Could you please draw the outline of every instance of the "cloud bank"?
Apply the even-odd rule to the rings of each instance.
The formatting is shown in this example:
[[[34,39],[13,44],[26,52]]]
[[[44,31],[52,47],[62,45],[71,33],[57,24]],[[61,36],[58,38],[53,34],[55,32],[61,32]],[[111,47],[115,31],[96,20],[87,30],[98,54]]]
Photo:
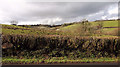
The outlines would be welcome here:
[[[90,21],[92,21],[102,19],[117,19],[118,17],[118,3],[112,2],[29,2],[25,0],[2,0],[0,3],[0,23],[5,24],[10,24],[10,21],[15,20],[16,20],[20,23],[18,24],[51,24],[49,25],[56,24],[61,24],[70,22],[79,21],[82,19],[86,18],[87,19]]]

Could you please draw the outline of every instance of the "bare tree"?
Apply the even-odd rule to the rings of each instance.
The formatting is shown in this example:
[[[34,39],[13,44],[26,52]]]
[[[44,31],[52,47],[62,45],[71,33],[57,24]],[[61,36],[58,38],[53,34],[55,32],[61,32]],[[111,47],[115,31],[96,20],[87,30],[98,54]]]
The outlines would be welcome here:
[[[19,22],[14,20],[12,21],[11,22],[12,25],[17,25],[18,23]]]
[[[88,22],[88,20],[86,19],[82,19],[82,23]]]
[[[100,30],[99,33],[101,35],[103,31],[103,22],[99,22],[98,25],[98,29]]]
[[[90,22],[89,23],[87,19],[83,19],[81,25],[82,29],[82,33],[83,31],[85,35],[90,35],[94,34],[94,30]]]

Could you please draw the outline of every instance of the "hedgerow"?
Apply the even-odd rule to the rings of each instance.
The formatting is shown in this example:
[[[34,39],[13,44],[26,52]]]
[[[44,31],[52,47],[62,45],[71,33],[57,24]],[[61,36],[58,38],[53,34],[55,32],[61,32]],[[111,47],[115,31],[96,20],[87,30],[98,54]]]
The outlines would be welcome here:
[[[52,37],[44,36],[38,36],[22,35],[3,35],[2,38],[2,43],[4,46],[4,43],[12,44],[14,45],[10,48],[3,49],[3,53],[2,51],[3,57],[12,56],[22,57],[20,56],[27,57],[37,57],[35,58],[44,57],[63,57],[65,56],[73,58],[77,58],[94,57],[118,57],[118,56],[120,52],[120,45],[118,40],[120,39],[113,37],[98,38],[90,37],[76,37],[60,36],[50,36]]]

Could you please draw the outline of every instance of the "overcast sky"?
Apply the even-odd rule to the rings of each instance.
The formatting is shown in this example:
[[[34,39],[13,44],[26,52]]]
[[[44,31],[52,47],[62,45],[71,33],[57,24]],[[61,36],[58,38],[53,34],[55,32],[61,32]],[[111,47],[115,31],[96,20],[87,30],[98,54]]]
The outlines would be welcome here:
[[[90,21],[99,20],[104,19],[102,20],[109,19],[117,19],[118,17],[118,3],[116,2],[36,2],[38,1],[33,2],[29,2],[25,0],[0,0],[0,23],[5,24],[10,24],[10,21],[15,20],[19,22],[18,24],[20,25],[25,24],[51,24],[49,25],[56,24],[60,24],[67,23],[71,22],[80,21],[83,19],[88,19]]]

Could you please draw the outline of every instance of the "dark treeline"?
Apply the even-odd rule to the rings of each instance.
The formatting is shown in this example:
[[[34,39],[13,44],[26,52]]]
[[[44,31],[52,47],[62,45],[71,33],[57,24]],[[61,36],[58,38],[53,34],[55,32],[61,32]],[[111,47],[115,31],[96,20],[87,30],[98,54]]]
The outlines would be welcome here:
[[[44,25],[40,24],[34,25],[19,25],[17,26],[28,27],[39,26],[50,27],[50,28],[53,27],[66,26],[74,24],[75,23],[63,23],[65,24],[57,25]],[[76,23],[77,23],[77,22],[76,21]]]

